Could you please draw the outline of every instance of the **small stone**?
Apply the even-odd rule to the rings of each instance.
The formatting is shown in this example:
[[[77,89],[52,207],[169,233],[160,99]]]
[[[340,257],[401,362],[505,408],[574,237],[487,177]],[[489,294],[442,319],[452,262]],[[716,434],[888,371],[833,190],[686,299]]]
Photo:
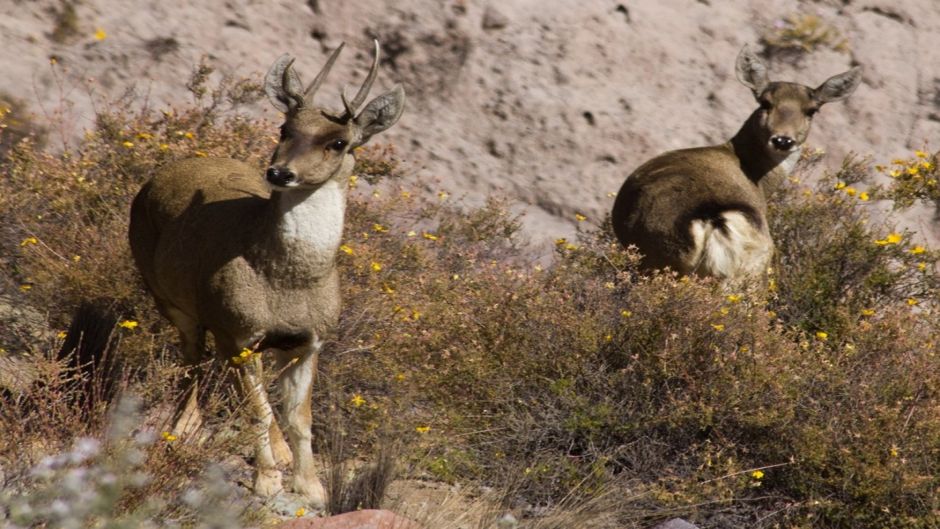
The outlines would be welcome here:
[[[482,28],[489,31],[503,29],[509,24],[509,19],[502,13],[492,6],[487,6],[484,12],[482,22]]]
[[[679,518],[675,518],[655,526],[651,529],[698,529],[697,526],[685,520]]]

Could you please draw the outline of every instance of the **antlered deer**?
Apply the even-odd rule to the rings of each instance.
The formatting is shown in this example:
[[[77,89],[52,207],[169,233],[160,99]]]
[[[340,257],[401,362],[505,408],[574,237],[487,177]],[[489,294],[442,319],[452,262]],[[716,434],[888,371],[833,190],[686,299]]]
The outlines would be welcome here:
[[[375,79],[379,63],[379,44],[375,42],[375,59],[363,84],[351,102],[342,94],[344,111],[335,113],[313,104],[315,93],[328,74],[343,46],[338,47],[306,90],[292,67],[293,59],[284,54],[267,72],[263,87],[275,107],[286,114],[278,144],[264,175],[248,164],[233,159],[195,158],[169,164],[145,184],[132,203],[129,236],[133,257],[161,313],[180,331],[184,361],[190,365],[204,360],[206,330],[213,334],[219,359],[237,358],[245,348],[270,352],[281,375],[278,381],[283,398],[282,411],[293,459],[292,489],[319,507],[324,503],[324,490],[316,474],[311,445],[311,395],[320,345],[338,322],[341,299],[335,257],[343,231],[347,181],[354,167],[353,149],[395,124],[403,111],[405,96],[400,85],[371,101],[358,113]],[[273,416],[261,374],[260,354],[244,364],[240,377],[257,423],[255,492],[270,496],[282,489],[276,459],[290,458]]]
[[[670,151],[649,160],[628,177],[617,195],[612,212],[613,228],[622,245],[636,245],[642,255],[641,266],[646,269],[670,268],[680,273],[715,277],[727,282],[758,276],[766,270],[773,253],[773,244],[766,217],[767,206],[761,183],[771,175],[787,176],[800,158],[800,148],[807,137],[813,116],[823,104],[847,98],[861,81],[861,69],[856,67],[830,78],[815,89],[795,83],[769,81],[765,65],[745,46],[738,55],[736,69],[738,79],[753,91],[759,105],[732,139],[721,145]]]

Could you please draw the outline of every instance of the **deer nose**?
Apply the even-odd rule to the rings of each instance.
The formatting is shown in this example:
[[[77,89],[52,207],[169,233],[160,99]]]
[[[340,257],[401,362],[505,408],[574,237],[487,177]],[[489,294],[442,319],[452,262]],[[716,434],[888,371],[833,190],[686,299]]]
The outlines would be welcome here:
[[[795,140],[787,136],[782,136],[778,135],[771,138],[771,143],[777,150],[784,151],[790,151],[793,147],[795,143]]]
[[[292,171],[290,169],[271,166],[266,170],[266,178],[269,183],[276,186],[287,187],[296,182],[296,174]]]

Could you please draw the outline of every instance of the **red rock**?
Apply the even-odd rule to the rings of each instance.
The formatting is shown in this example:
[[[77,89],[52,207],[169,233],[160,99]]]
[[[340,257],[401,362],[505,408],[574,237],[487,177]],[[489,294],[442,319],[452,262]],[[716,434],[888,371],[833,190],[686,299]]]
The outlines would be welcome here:
[[[420,529],[419,525],[414,522],[387,510],[362,510],[323,518],[303,518],[287,521],[278,526],[278,529]]]

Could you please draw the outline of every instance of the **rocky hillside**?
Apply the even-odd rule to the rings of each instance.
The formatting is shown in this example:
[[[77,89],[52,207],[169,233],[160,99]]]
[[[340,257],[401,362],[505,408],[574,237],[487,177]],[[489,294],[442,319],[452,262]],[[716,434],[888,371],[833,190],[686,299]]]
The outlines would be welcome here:
[[[722,141],[733,134],[754,105],[751,94],[733,78],[734,57],[747,42],[764,52],[773,78],[815,85],[855,64],[864,66],[864,83],[846,103],[831,104],[818,116],[810,142],[829,151],[828,164],[836,166],[847,152],[857,151],[884,163],[926,145],[935,151],[940,141],[940,4],[934,0],[770,0],[546,1],[328,0],[232,0],[197,3],[174,0],[141,4],[107,0],[7,0],[0,4],[1,96],[21,101],[43,121],[55,121],[50,139],[52,147],[79,132],[93,119],[95,106],[131,91],[154,108],[188,99],[184,83],[203,55],[220,75],[260,78],[273,59],[285,51],[298,56],[297,68],[309,78],[341,40],[350,44],[323,93],[337,101],[340,87],[360,81],[369,62],[369,38],[380,38],[385,54],[379,85],[404,82],[410,102],[402,121],[387,135],[430,192],[444,189],[475,203],[492,192],[517,198],[532,232],[547,238],[573,233],[575,212],[595,222],[604,217],[623,178],[641,162],[663,150]],[[907,219],[914,229],[940,237],[932,212],[921,210]],[[276,119],[275,110],[260,101],[252,110]]]

